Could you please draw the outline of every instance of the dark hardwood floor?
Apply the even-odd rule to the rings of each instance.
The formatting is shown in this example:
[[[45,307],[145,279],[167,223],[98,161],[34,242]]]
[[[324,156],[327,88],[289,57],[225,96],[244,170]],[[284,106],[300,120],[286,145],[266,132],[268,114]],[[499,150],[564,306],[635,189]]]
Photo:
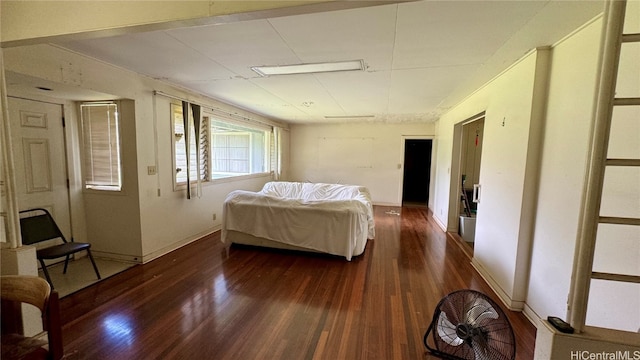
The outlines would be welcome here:
[[[470,260],[455,239],[447,237],[429,217],[426,209],[413,207],[395,208],[377,206],[375,210],[376,239],[368,243],[364,254],[349,262],[340,257],[233,246],[227,256],[218,232],[144,265],[139,265],[61,300],[64,346],[69,359],[430,359],[422,341],[436,305],[444,295],[458,289],[469,288],[481,291],[498,300],[492,291],[470,265]],[[532,359],[536,330],[522,314],[507,311],[517,339],[517,359]],[[392,209],[402,215],[385,214]]]

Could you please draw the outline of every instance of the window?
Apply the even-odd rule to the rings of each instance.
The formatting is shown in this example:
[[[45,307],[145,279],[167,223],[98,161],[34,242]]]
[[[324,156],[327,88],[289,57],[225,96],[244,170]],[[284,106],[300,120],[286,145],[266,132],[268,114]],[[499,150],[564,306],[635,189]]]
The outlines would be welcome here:
[[[119,119],[116,103],[82,103],[80,107],[81,111],[81,123],[83,138],[83,159],[84,183],[86,189],[120,191],[122,187],[121,170],[121,161],[119,131]]]
[[[267,163],[267,145],[266,141],[268,133],[267,131],[248,128],[244,126],[233,124],[218,120],[214,120],[210,122],[211,138],[211,152],[212,156],[211,163],[211,173],[212,179],[218,179],[228,177],[268,172]]]
[[[195,132],[190,128],[190,134],[185,135],[183,118],[181,105],[172,104],[171,108],[174,134],[174,150],[175,182],[177,188],[186,185],[187,179],[186,171],[187,167],[186,141],[189,141],[189,157],[190,169],[189,180],[196,181],[198,164],[199,163],[200,177],[201,181],[208,181],[239,176],[266,173],[270,172],[270,149],[271,129],[265,125],[253,125],[234,121],[225,117],[206,112],[202,115],[199,149],[196,149]]]

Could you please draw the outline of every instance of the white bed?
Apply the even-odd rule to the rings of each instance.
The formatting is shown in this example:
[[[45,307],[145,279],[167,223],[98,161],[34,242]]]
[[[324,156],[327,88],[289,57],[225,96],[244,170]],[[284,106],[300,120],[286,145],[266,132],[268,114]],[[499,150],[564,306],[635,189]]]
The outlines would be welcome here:
[[[342,256],[348,260],[363,253],[368,239],[373,239],[375,235],[375,228],[370,194],[366,188],[360,186],[314,183],[284,182],[268,182],[259,193],[239,190],[229,193],[224,203],[221,240],[228,246],[233,243],[320,252]]]

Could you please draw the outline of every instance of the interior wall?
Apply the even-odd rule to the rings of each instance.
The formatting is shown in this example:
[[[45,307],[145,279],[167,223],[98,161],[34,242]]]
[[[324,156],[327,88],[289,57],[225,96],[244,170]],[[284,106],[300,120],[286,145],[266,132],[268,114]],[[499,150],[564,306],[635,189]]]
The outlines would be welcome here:
[[[456,124],[484,111],[485,115],[483,149],[479,181],[481,186],[474,246],[474,264],[510,308],[522,309],[524,300],[522,290],[527,286],[515,281],[527,263],[527,249],[521,245],[527,240],[521,238],[521,219],[527,215],[523,197],[525,190],[525,175],[529,175],[526,161],[530,151],[530,138],[536,69],[541,56],[536,50],[522,59],[485,86],[479,89],[464,101],[442,116],[439,122],[436,197],[434,214],[444,225],[448,226],[449,189],[453,182],[450,177],[452,160],[454,128]],[[456,184],[460,184],[460,179],[454,179]]]
[[[540,179],[539,198],[532,252],[531,272],[527,304],[539,317],[545,318],[549,315],[566,317],[572,268],[587,155],[602,21],[598,20],[554,47]],[[592,281],[587,318],[588,325],[624,330],[635,332],[640,328],[640,285],[615,282]],[[600,225],[593,268],[597,271],[640,275],[640,232],[637,227]],[[640,181],[640,172],[636,169],[625,174],[621,169],[607,170],[601,215],[640,216],[638,185]],[[640,113],[638,109],[627,108],[614,112],[609,157],[633,158],[640,154]],[[635,57],[624,57],[621,63],[622,75],[618,79],[617,96],[638,96],[640,89],[640,48],[636,44]],[[639,3],[630,2],[634,9],[636,25],[640,19]]]
[[[291,136],[289,129],[284,129],[281,133],[281,157],[280,159],[282,166],[281,180],[286,181],[290,181],[290,176],[289,172],[290,166],[290,152]]]
[[[141,201],[142,238],[149,241],[143,241],[143,251],[146,261],[156,257],[175,247],[177,238],[180,244],[189,242],[220,228],[222,217],[222,205],[228,193],[238,189],[253,191],[261,189],[264,183],[272,179],[271,175],[260,176],[242,180],[223,179],[213,183],[203,183],[201,198],[192,194],[192,199],[186,199],[186,190],[174,190],[172,152],[174,132],[171,118],[170,107],[173,100],[163,96],[155,96],[156,127],[158,147],[157,169],[159,176],[146,175],[146,167],[155,163],[155,159],[149,159],[148,163],[140,165],[141,181],[147,190],[140,193]],[[154,145],[147,141],[147,146]],[[217,219],[213,219],[215,213]]]
[[[87,234],[86,215],[84,204],[84,198],[83,179],[81,163],[80,152],[71,149],[81,149],[80,122],[78,114],[79,110],[77,103],[62,99],[52,99],[48,101],[55,102],[62,101],[66,125],[65,128],[65,133],[67,164],[67,169],[69,181],[69,199],[72,233],[75,241],[82,242],[90,242]],[[23,95],[27,98],[32,97],[28,94]]]
[[[589,124],[591,116],[596,77],[596,70],[601,22],[598,21],[560,44],[553,49],[549,95],[539,190],[539,199],[532,252],[532,262],[527,304],[540,317],[551,315],[563,317],[566,311],[575,244],[584,174],[588,147]]]
[[[435,124],[427,123],[386,124],[382,123],[357,123],[345,124],[291,125],[290,175],[293,181],[321,182],[362,185],[369,189],[374,203],[397,206],[401,205],[403,149],[403,136],[434,136]]]
[[[485,138],[480,180],[482,191],[477,225],[474,263],[501,296],[518,292],[511,285],[525,283],[526,287],[520,295],[526,298],[525,311],[533,319],[566,315],[588,144],[601,28],[601,22],[596,19],[552,47],[549,68],[547,102],[543,112],[544,120],[526,130],[525,119],[536,113],[530,104],[536,102],[532,86],[536,69],[533,55],[528,56],[444,115],[438,123],[437,179],[434,216],[446,226],[449,194],[452,151],[455,123],[486,109]],[[636,284],[594,281],[591,287],[587,325],[634,331],[640,327],[640,287]],[[637,228],[600,226],[593,270],[627,274],[640,274],[640,247]],[[615,170],[606,176],[602,212],[624,216],[638,216],[640,197],[637,191],[640,175],[636,169],[624,175]],[[637,108],[614,111],[614,125],[609,152],[615,157],[637,157],[640,141]],[[622,60],[621,66],[626,72],[620,78],[617,90],[618,95],[637,96],[640,92],[640,63],[631,56]],[[524,146],[537,131],[541,137],[539,155]],[[535,206],[530,219],[523,215],[532,202]],[[528,269],[516,269],[519,261],[527,264]],[[524,247],[517,245],[528,238]]]
[[[136,149],[136,131],[135,104],[133,100],[121,100],[117,102],[120,128],[121,161],[122,171],[122,192],[86,190],[83,195],[87,234],[87,239],[92,243],[92,250],[96,255],[105,256],[114,256],[137,259],[143,256],[142,250],[140,228],[140,219],[138,181]],[[79,123],[77,128],[82,129]]]
[[[127,241],[126,253],[109,255],[133,261],[147,261],[159,256],[220,227],[222,203],[228,192],[235,189],[258,190],[271,176],[256,177],[238,181],[223,182],[203,186],[203,197],[187,200],[183,190],[173,191],[173,167],[171,157],[172,138],[168,99],[152,94],[156,90],[220,108],[226,111],[281,126],[286,126],[216,101],[171,86],[159,81],[137,74],[49,45],[37,45],[3,49],[5,70],[51,81],[80,89],[91,90],[113,95],[118,99],[131,99],[135,104],[135,127],[128,134],[135,137],[134,146],[127,148],[122,156],[125,161],[132,160],[123,177],[137,181],[137,194],[132,194],[133,200],[106,200],[105,205],[84,210],[93,217],[86,220],[87,225],[114,216],[115,211],[133,217],[126,224],[134,226],[129,235],[125,236],[126,240],[117,240],[118,231],[109,228],[104,230],[105,243],[116,244],[120,241]],[[157,166],[156,175],[148,175],[147,166]],[[80,177],[69,179],[73,182],[81,181]],[[74,182],[72,186],[78,188],[82,185]],[[105,201],[96,199],[95,205]],[[214,212],[217,216],[213,221]]]

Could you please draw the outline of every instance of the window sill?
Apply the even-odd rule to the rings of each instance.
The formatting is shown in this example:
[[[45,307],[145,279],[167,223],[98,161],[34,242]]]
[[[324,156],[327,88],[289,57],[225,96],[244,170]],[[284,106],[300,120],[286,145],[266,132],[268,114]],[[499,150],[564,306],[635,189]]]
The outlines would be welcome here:
[[[201,182],[202,186],[208,186],[212,185],[232,182],[245,180],[257,178],[268,177],[272,178],[273,174],[272,172],[266,172],[264,173],[249,174],[247,175],[233,176],[217,179],[210,180]],[[186,183],[174,184],[174,191],[182,191],[186,190]]]
[[[217,179],[210,180],[210,183],[214,184],[219,183],[223,183],[249,179],[265,177],[270,177],[272,176],[272,172],[266,172],[264,173],[249,174],[247,175],[233,176]]]
[[[102,187],[94,187],[90,188],[83,188],[83,193],[88,194],[109,195],[126,195],[123,189],[116,190],[112,188]]]

